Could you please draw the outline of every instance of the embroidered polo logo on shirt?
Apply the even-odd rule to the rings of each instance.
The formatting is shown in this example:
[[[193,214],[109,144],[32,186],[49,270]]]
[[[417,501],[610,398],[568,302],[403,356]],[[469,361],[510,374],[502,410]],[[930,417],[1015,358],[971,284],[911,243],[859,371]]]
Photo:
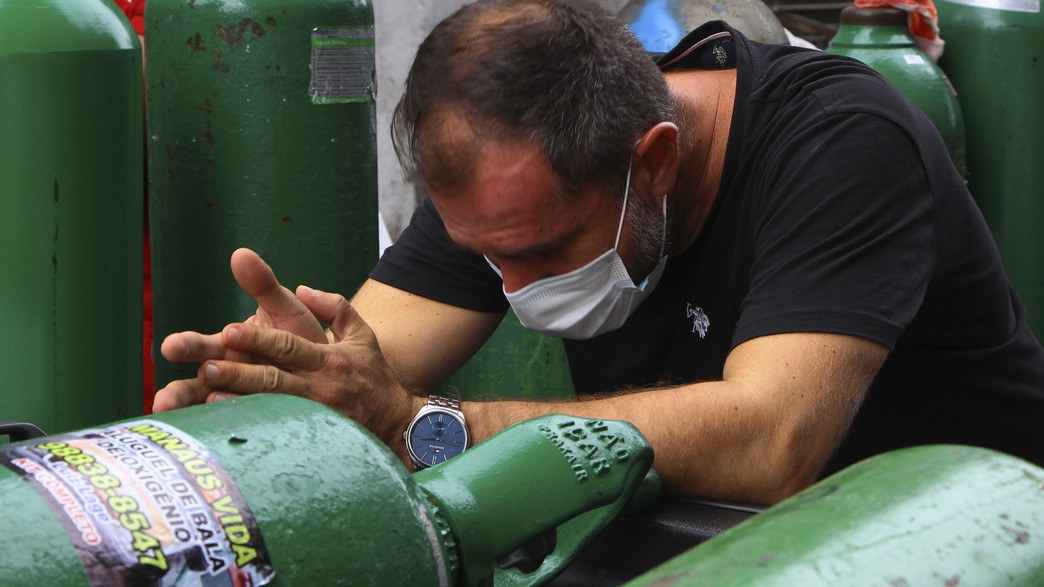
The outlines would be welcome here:
[[[709,319],[703,309],[697,306],[693,306],[687,302],[686,305],[686,316],[694,321],[691,332],[699,335],[701,339],[705,339],[710,325]]]
[[[715,44],[712,49],[712,53],[716,62],[717,62],[719,68],[725,68],[728,61],[728,53],[725,48],[722,47],[721,44]]]

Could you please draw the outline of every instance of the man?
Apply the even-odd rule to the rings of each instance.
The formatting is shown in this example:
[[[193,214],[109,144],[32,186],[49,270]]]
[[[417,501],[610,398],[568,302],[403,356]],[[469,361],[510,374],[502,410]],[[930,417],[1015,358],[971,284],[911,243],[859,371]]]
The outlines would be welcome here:
[[[421,179],[431,195],[352,301],[301,287],[292,295],[252,251],[235,252],[232,272],[259,304],[257,315],[216,335],[174,334],[161,348],[168,360],[202,362],[196,379],[173,383],[156,395],[157,411],[256,391],[292,393],[324,402],[365,425],[406,460],[402,432],[425,402],[421,397],[464,362],[495,328],[509,302],[524,325],[565,338],[579,402],[462,402],[474,442],[515,422],[551,412],[630,421],[643,431],[656,451],[655,467],[670,492],[770,504],[812,483],[820,475],[884,450],[928,442],[980,443],[1042,462],[1040,429],[1044,410],[1044,352],[1029,331],[985,225],[930,122],[880,77],[854,61],[811,51],[753,43],[719,22],[704,25],[654,65],[621,23],[597,6],[573,0],[503,0],[470,4],[437,26],[419,50],[395,119],[397,149],[405,168]]]

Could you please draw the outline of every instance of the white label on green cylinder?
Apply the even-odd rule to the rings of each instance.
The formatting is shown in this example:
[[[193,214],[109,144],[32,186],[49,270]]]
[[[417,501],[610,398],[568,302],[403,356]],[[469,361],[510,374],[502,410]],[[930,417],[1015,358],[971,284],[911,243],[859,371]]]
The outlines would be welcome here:
[[[375,52],[374,31],[372,27],[352,28],[329,27],[313,29],[311,39],[311,80],[309,91],[313,104],[330,104],[352,102],[371,102],[375,100]]]
[[[946,0],[952,3],[966,5],[975,7],[1016,12],[1035,13],[1040,13],[1040,0]]]
[[[91,585],[192,585],[243,584],[259,586],[269,583],[275,574],[254,516],[227,472],[199,442],[175,427],[150,418],[106,427],[44,438],[35,443],[25,442],[0,449],[0,464],[18,473],[46,501],[73,541]]]

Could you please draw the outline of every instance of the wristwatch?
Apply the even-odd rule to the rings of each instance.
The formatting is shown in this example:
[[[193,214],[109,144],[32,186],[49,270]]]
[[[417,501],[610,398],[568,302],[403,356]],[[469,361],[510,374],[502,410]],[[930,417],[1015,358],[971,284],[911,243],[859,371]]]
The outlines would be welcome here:
[[[414,418],[403,435],[415,471],[441,463],[463,452],[468,446],[469,435],[465,419],[458,400],[432,395]]]

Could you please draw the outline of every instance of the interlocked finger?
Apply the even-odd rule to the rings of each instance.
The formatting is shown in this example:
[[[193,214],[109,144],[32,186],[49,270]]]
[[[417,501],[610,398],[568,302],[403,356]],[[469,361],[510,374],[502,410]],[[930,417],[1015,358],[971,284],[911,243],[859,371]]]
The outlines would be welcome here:
[[[202,403],[213,389],[205,385],[198,379],[185,379],[171,382],[156,393],[153,404],[153,412],[161,412]]]
[[[211,391],[217,391],[223,394],[230,392],[238,394],[271,393],[283,393],[307,397],[307,386],[301,378],[274,365],[255,365],[224,361],[210,361],[200,366],[198,373],[199,380]]]
[[[320,369],[324,363],[324,344],[318,344],[286,331],[272,328],[266,328],[248,324],[232,324],[225,327],[221,337],[223,344],[229,348],[254,355],[291,371],[303,370],[312,371]]]

